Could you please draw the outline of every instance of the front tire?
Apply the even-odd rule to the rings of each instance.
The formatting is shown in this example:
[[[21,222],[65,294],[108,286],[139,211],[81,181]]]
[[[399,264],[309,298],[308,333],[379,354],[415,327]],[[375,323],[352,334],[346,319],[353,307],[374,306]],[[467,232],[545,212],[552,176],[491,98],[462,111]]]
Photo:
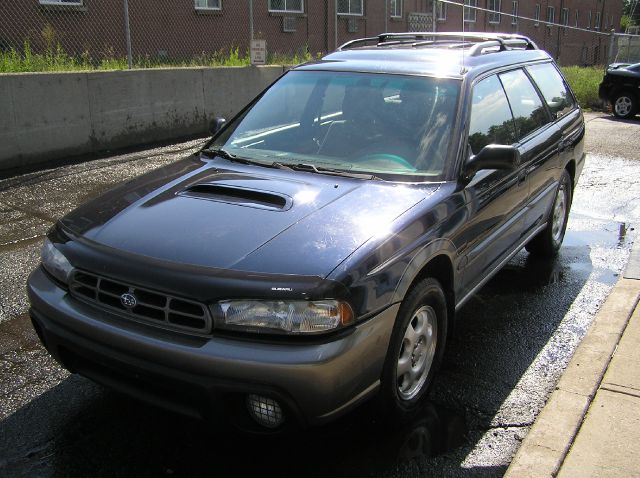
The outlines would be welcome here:
[[[443,356],[447,334],[447,308],[445,294],[439,282],[432,278],[427,278],[415,285],[406,296],[399,310],[386,358],[382,377],[381,396],[384,408],[394,420],[414,411],[431,384],[434,376]]]
[[[632,93],[628,92],[624,92],[617,94],[612,103],[613,111],[614,115],[619,118],[626,119],[632,118],[636,114],[637,110],[637,102],[635,97]]]
[[[527,251],[532,254],[537,256],[551,258],[557,255],[565,235],[572,198],[572,187],[571,178],[566,169],[562,174],[547,226],[525,246]]]

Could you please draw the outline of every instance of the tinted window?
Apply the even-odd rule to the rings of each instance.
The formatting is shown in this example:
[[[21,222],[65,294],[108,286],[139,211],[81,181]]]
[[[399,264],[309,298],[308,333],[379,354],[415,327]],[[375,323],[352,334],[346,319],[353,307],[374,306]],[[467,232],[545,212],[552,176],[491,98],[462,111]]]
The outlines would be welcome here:
[[[514,116],[517,138],[518,140],[523,138],[540,127],[549,122],[548,115],[538,94],[526,74],[521,70],[517,70],[502,74],[501,73],[500,77],[507,95]]]
[[[540,89],[553,115],[557,118],[565,114],[573,109],[575,105],[573,97],[566,86],[561,76],[552,64],[548,63],[527,67],[527,69]]]
[[[485,146],[489,144],[500,144],[509,145],[516,142],[513,118],[502,85],[496,76],[492,76],[479,82],[473,89],[472,107],[469,131],[469,144],[474,155],[476,154]]]

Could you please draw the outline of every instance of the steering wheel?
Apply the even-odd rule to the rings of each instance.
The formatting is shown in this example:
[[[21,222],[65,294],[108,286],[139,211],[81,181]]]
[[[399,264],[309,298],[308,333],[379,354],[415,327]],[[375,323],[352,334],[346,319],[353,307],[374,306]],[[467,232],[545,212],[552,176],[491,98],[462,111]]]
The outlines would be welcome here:
[[[400,166],[405,169],[412,171],[416,171],[415,166],[410,163],[404,158],[398,155],[385,153],[373,153],[358,157],[357,162],[378,162],[382,163],[387,162],[395,163],[396,165]]]

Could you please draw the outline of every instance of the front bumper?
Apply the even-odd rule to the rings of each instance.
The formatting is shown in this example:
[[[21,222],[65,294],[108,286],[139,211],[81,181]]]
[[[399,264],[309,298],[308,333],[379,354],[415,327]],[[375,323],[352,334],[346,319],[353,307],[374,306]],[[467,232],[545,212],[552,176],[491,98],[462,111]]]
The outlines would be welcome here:
[[[205,418],[215,415],[222,402],[237,406],[249,392],[270,396],[283,404],[287,416],[305,424],[317,424],[333,419],[377,390],[393,326],[399,305],[394,305],[344,334],[322,342],[286,343],[266,343],[226,337],[189,337],[127,321],[106,311],[76,300],[54,282],[42,269],[38,268],[30,276],[27,288],[34,325],[46,348],[65,367],[106,385],[147,401],[189,415]]]

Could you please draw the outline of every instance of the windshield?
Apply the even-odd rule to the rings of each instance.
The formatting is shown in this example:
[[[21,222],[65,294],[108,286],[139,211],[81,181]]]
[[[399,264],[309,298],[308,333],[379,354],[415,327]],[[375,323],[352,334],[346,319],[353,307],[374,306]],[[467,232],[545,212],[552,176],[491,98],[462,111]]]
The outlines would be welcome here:
[[[218,137],[213,145],[239,157],[266,163],[299,164],[379,175],[419,176],[421,181],[442,180],[445,169],[445,164],[450,144],[460,82],[456,80],[396,75],[315,71],[292,71],[275,83],[254,105],[238,118]]]

